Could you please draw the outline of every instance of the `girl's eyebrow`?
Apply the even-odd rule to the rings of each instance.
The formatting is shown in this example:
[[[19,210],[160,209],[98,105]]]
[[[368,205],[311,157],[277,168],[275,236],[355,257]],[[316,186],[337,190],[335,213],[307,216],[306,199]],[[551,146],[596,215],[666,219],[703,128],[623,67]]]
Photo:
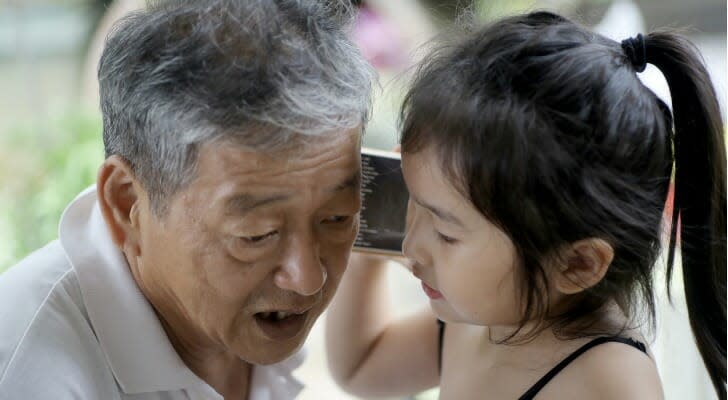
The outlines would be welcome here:
[[[453,214],[441,208],[432,205],[422,201],[414,196],[415,195],[410,194],[414,202],[430,211],[440,219],[458,226],[461,228],[466,228],[463,222]]]

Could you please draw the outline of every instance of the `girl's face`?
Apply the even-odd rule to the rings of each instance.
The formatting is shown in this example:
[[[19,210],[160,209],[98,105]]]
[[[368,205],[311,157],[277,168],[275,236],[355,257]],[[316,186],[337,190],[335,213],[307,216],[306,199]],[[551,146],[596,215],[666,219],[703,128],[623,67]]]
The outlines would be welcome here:
[[[431,148],[414,153],[402,154],[402,167],[405,181],[410,193],[407,215],[406,237],[403,246],[404,255],[414,261],[413,274],[422,281],[423,289],[430,299],[431,307],[443,321],[492,326],[517,325],[521,315],[517,290],[516,255],[513,244],[507,235],[488,220],[447,181]]]

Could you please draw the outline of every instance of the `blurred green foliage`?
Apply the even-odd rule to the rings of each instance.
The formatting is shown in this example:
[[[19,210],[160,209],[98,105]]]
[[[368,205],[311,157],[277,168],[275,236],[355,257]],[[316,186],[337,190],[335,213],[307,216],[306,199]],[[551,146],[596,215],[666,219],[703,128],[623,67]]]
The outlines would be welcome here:
[[[97,169],[103,159],[103,148],[101,134],[101,119],[98,114],[73,110],[57,117],[15,125],[0,132],[0,182],[4,182],[0,190],[0,272],[4,270],[34,250],[56,238],[59,218],[66,205],[83,189],[95,181]]]
[[[532,9],[537,2],[534,0],[507,0],[485,1],[481,0],[476,3],[476,9],[480,17],[488,21],[491,21],[498,18],[516,13],[520,11]]]

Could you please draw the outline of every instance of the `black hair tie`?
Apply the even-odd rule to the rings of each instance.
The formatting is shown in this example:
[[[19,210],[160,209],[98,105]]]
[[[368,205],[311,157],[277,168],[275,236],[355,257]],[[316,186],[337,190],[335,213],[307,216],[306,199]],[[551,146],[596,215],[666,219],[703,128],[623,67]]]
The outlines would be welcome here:
[[[642,72],[645,70],[647,62],[646,57],[646,48],[644,39],[642,34],[637,34],[637,37],[625,39],[621,42],[621,46],[633,66],[637,72]]]

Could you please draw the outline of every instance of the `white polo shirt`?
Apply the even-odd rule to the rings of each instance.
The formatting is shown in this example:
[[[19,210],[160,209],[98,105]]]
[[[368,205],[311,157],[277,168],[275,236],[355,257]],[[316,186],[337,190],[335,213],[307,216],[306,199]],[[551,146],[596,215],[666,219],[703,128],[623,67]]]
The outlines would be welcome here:
[[[121,253],[112,241],[97,204],[95,186],[83,192],[69,205],[60,221],[59,239],[38,250],[0,276],[0,400],[115,400],[119,399],[150,400],[203,399],[222,400],[222,396],[190,370],[176,353],[151,306],[138,288]],[[303,361],[303,351],[288,359],[270,366],[254,366],[252,374],[250,400],[282,400],[295,398],[304,386],[291,374]]]

